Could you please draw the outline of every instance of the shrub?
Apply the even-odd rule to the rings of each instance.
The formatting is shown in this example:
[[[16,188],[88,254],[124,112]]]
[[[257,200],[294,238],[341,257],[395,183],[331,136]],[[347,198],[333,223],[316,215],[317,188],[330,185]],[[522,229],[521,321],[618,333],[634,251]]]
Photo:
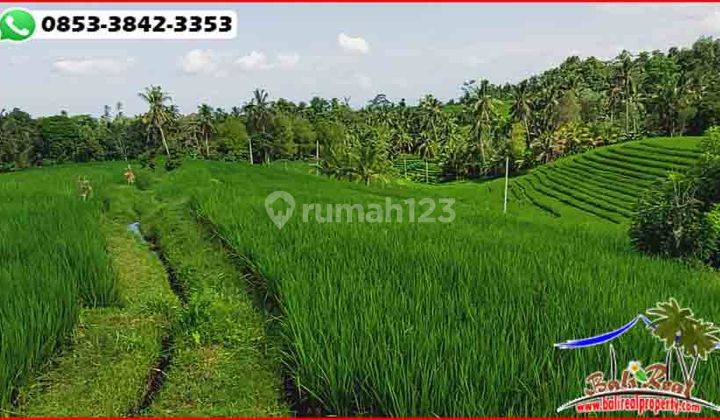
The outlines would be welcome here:
[[[713,232],[716,236],[718,244],[718,251],[714,253],[711,257],[709,262],[713,267],[720,268],[720,203],[714,205],[711,211],[706,216],[708,222]]]
[[[652,254],[708,262],[717,250],[718,233],[712,227],[711,221],[704,213],[704,203],[697,199],[697,185],[694,178],[676,173],[671,173],[666,180],[652,187],[640,200],[630,230],[630,236],[634,245],[638,250]]]
[[[720,165],[720,127],[713,127],[706,132],[706,137],[701,144],[703,156],[699,163],[685,174],[671,173],[664,182],[654,185],[640,200],[630,230],[630,238],[637,249],[652,254],[703,261],[716,267],[720,266],[720,204]]]
[[[720,126],[716,126],[708,129],[705,133],[705,138],[700,142],[700,147],[704,154],[709,155],[716,156],[720,156]]]
[[[165,161],[165,167],[166,171],[173,171],[181,166],[183,157],[180,150],[176,147],[170,147],[170,154]]]

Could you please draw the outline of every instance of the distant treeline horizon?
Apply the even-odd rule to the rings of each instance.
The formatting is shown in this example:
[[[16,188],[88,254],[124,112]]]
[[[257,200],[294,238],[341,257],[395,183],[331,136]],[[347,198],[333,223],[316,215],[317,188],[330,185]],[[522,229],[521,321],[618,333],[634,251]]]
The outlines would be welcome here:
[[[182,114],[172,102],[172,94],[155,85],[139,92],[148,109],[137,116],[126,116],[122,102],[105,106],[102,116],[60,114],[36,118],[18,108],[0,112],[0,171],[12,171],[26,167],[63,162],[82,162],[98,160],[139,159],[151,166],[156,151],[173,157],[184,156],[260,163],[280,159],[317,159],[322,170],[332,176],[370,181],[391,175],[393,159],[409,155],[440,166],[443,179],[496,175],[509,160],[513,172],[595,147],[648,136],[700,135],[709,127],[720,124],[720,40],[704,37],[687,48],[672,47],[666,53],[657,50],[633,55],[626,51],[609,60],[571,56],[560,65],[515,84],[494,85],[486,80],[467,80],[461,87],[462,95],[445,103],[428,94],[415,105],[408,105],[404,99],[393,103],[381,92],[361,108],[350,107],[348,99],[314,97],[297,103],[281,98],[271,102],[268,92],[257,88],[249,99],[227,109],[200,103],[195,112]]]

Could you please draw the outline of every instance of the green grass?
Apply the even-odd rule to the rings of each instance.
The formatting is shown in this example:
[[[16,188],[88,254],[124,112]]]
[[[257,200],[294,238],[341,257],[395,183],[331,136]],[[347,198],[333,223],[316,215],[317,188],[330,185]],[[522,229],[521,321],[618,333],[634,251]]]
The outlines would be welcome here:
[[[164,387],[144,415],[164,417],[170,416],[197,417],[201,416],[228,417],[263,417],[288,415],[289,411],[281,400],[281,386],[278,350],[267,336],[263,318],[246,292],[246,275],[239,270],[220,245],[214,242],[194,221],[186,205],[187,199],[182,182],[177,182],[174,173],[156,184],[154,197],[145,199],[138,207],[145,233],[155,237],[188,292],[188,302],[180,315],[180,321],[176,326],[174,356]],[[210,178],[204,175],[200,182],[207,182]]]

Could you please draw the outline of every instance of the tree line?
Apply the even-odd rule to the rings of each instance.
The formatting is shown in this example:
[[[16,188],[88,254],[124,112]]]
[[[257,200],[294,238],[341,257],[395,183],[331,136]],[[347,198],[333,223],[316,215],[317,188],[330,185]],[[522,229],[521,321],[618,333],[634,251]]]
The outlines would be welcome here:
[[[444,179],[494,176],[502,172],[507,161],[515,172],[587,149],[646,136],[697,134],[720,122],[720,39],[701,38],[688,48],[672,48],[666,52],[654,51],[633,55],[625,50],[612,60],[571,56],[557,67],[515,84],[495,85],[485,80],[464,82],[461,96],[446,103],[428,94],[412,107],[403,100],[395,103],[380,93],[360,109],[350,108],[348,100],[313,98],[308,102],[295,103],[281,98],[272,102],[267,92],[257,88],[249,101],[228,110],[204,104],[185,116],[172,103],[172,97],[159,86],[151,86],[139,94],[146,104],[147,112],[136,116],[125,116],[122,105],[106,106],[102,117],[59,115],[35,118],[18,109],[0,112],[0,172],[59,162],[83,162],[97,160],[138,160],[153,168],[157,154],[166,155],[165,164],[171,170],[185,157],[264,163],[280,159],[303,159],[317,162],[319,169],[328,175],[370,182],[393,174],[393,162],[406,155],[439,165]]]

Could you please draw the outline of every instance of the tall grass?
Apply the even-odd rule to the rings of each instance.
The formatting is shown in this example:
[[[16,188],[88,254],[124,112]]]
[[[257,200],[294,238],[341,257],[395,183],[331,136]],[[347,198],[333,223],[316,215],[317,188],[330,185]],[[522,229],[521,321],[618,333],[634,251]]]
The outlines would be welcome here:
[[[100,226],[101,204],[97,198],[84,203],[75,193],[75,180],[81,172],[94,180],[97,189],[106,173],[98,167],[84,168],[78,166],[30,171],[18,174],[0,175],[0,409],[7,410],[15,387],[23,383],[28,377],[62,342],[74,326],[80,305],[97,306],[114,303],[116,299],[114,274],[110,267]]]
[[[364,413],[398,415],[554,415],[556,406],[581,394],[585,375],[607,367],[607,348],[560,352],[552,344],[567,339],[592,335],[620,325],[670,295],[708,319],[720,321],[720,290],[716,273],[636,254],[629,245],[623,228],[594,218],[575,217],[578,213],[563,206],[563,218],[551,217],[533,207],[511,203],[510,215],[502,215],[501,183],[476,184],[472,183],[435,187],[388,187],[366,188],[273,167],[261,168],[215,164],[201,170],[190,165],[179,171],[176,181],[195,189],[195,205],[202,216],[210,220],[238,253],[249,256],[268,283],[268,291],[281,302],[288,367],[304,395],[332,414]],[[384,196],[400,197],[447,196],[456,198],[457,220],[451,224],[332,224],[302,223],[297,215],[280,231],[267,217],[263,205],[266,195],[278,189],[292,193],[298,203],[382,203]],[[621,364],[633,358],[648,362],[663,360],[662,347],[640,328],[616,343]],[[713,357],[699,372],[697,395],[713,400],[720,392],[720,363]],[[198,181],[209,175],[215,182]]]

